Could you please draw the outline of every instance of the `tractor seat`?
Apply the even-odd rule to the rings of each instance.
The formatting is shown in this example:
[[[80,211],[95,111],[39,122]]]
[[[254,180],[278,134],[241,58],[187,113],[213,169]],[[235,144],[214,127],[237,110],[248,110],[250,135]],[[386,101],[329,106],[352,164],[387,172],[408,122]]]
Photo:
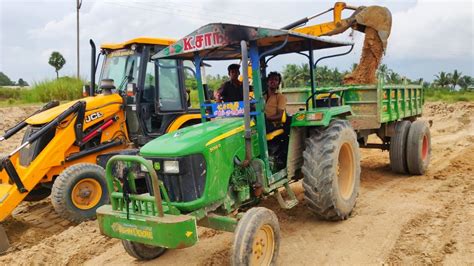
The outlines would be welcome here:
[[[285,132],[283,128],[280,128],[266,134],[266,140],[269,141],[273,140],[276,137],[284,133]],[[287,117],[286,111],[285,111],[282,116],[281,123],[279,124],[284,125],[286,123]]]

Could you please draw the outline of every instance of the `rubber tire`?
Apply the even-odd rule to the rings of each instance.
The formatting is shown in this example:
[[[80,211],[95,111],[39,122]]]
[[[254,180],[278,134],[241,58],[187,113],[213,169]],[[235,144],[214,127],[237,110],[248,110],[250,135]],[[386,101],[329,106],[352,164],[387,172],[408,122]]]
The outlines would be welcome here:
[[[53,184],[51,196],[51,202],[56,212],[63,218],[75,223],[80,223],[84,221],[94,219],[96,216],[96,209],[101,206],[109,202],[108,192],[105,177],[105,170],[100,166],[88,163],[79,163],[66,168],[56,179]],[[98,204],[94,207],[87,210],[83,210],[78,208],[73,204],[71,196],[73,187],[84,178],[92,178],[99,182],[102,189],[102,194]]]
[[[327,128],[323,129],[319,129],[315,128],[306,142],[306,148],[303,154],[304,162],[302,167],[302,171],[304,175],[303,182],[305,201],[314,214],[320,218],[334,221],[347,219],[351,213],[355,205],[359,190],[360,184],[360,153],[356,135],[349,123],[345,120],[333,120]],[[352,191],[347,199],[343,198],[338,182],[337,171],[340,149],[344,143],[348,143],[352,149],[352,155],[354,160],[353,179],[354,177]]]
[[[408,134],[407,143],[408,141],[407,150],[407,160],[408,170],[410,174],[417,175],[423,175],[428,167],[430,161],[431,153],[431,140],[429,127],[426,121],[418,120],[412,123]],[[424,161],[422,157],[423,140],[426,135],[427,138],[428,152]]]
[[[404,174],[408,173],[407,158],[407,139],[409,130],[412,122],[404,120],[406,121],[401,121],[396,123],[395,128],[395,134],[390,140],[390,148],[389,153],[390,161],[390,165],[393,172]]]
[[[46,187],[38,187],[40,188],[36,188],[30,191],[26,197],[25,196],[24,201],[31,202],[41,201],[42,200],[46,198],[50,195],[51,195],[51,189]]]
[[[122,244],[126,252],[131,256],[139,260],[149,260],[154,259],[164,254],[167,249],[162,247],[158,247],[142,244],[140,243],[127,240],[122,240]]]
[[[273,211],[263,207],[254,207],[247,211],[239,221],[234,236],[234,241],[232,249],[231,261],[231,265],[250,265],[251,259],[253,242],[256,235],[260,228],[264,225],[268,225],[272,228],[274,235],[274,250],[270,265],[275,265],[278,258],[280,243],[280,228],[277,217]]]

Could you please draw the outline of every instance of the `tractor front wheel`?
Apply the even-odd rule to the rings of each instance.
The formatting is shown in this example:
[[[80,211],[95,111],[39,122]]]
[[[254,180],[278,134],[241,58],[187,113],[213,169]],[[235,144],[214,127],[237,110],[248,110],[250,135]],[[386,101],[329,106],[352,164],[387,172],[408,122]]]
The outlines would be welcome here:
[[[86,163],[79,163],[65,169],[55,180],[52,189],[51,198],[52,204],[56,212],[62,217],[72,222],[79,223],[96,217],[96,209],[108,202],[108,196],[105,178],[105,172],[103,168],[97,165]]]
[[[231,260],[231,265],[276,265],[276,261],[279,253],[280,237],[280,229],[277,217],[274,212],[266,208],[260,207],[255,207],[246,212],[239,222],[235,231],[235,235]]]
[[[122,240],[122,244],[127,253],[131,256],[139,260],[149,260],[154,259],[160,256],[167,250],[166,248],[153,246],[127,240]]]
[[[305,200],[310,209],[319,217],[329,220],[346,220],[354,208],[360,185],[360,152],[355,132],[347,121],[343,120],[333,120],[327,128],[323,129],[314,129],[311,135],[306,142],[306,149],[303,154],[304,160],[302,171],[304,175],[303,183]]]

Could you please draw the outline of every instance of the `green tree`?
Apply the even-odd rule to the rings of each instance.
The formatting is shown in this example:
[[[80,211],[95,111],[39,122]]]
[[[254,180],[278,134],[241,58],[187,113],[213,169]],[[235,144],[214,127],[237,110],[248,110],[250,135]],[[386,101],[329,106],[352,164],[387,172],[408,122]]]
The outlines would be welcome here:
[[[59,77],[59,70],[65,65],[66,61],[64,57],[58,52],[54,51],[51,55],[49,59],[49,63],[53,68],[54,66],[56,74],[57,76],[57,80]]]
[[[474,85],[474,79],[470,76],[464,75],[459,79],[458,84],[464,90],[468,89],[470,86]]]
[[[434,83],[443,88],[447,87],[450,83],[450,79],[451,79],[450,75],[443,71],[442,71],[438,73],[440,74],[435,75],[435,78]]]
[[[13,83],[7,75],[2,72],[0,72],[0,86],[9,86],[13,85]]]
[[[299,67],[295,64],[286,64],[284,68],[282,74],[283,74],[285,87],[297,87],[301,85],[299,78]]]
[[[392,84],[400,84],[402,81],[402,79],[399,74],[392,70],[389,70],[389,72],[387,78],[387,83]]]
[[[386,64],[381,64],[378,69],[377,71],[377,75],[382,77],[384,80],[385,81],[387,81],[388,77],[390,72],[392,72],[388,67]]]
[[[29,84],[21,78],[20,78],[17,83],[18,85],[18,86],[22,87],[25,86],[29,86]]]
[[[452,85],[452,89],[454,90],[456,86],[457,85],[459,84],[459,80],[461,77],[462,73],[457,71],[458,70],[454,70],[454,71],[451,75],[450,84]]]

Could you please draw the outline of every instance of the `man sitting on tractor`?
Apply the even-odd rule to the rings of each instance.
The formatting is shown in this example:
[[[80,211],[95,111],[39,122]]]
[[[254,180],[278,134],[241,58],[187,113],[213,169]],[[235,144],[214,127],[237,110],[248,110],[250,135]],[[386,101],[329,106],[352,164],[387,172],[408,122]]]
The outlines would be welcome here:
[[[267,133],[273,131],[277,128],[281,128],[284,123],[283,118],[285,113],[287,100],[285,96],[277,91],[280,85],[282,77],[280,73],[276,72],[270,72],[267,77],[267,92],[265,96],[265,113]]]
[[[228,66],[228,72],[230,80],[223,83],[221,87],[217,91],[215,97],[217,102],[226,102],[243,101],[243,87],[242,83],[238,78],[240,74],[240,64],[232,64]]]

